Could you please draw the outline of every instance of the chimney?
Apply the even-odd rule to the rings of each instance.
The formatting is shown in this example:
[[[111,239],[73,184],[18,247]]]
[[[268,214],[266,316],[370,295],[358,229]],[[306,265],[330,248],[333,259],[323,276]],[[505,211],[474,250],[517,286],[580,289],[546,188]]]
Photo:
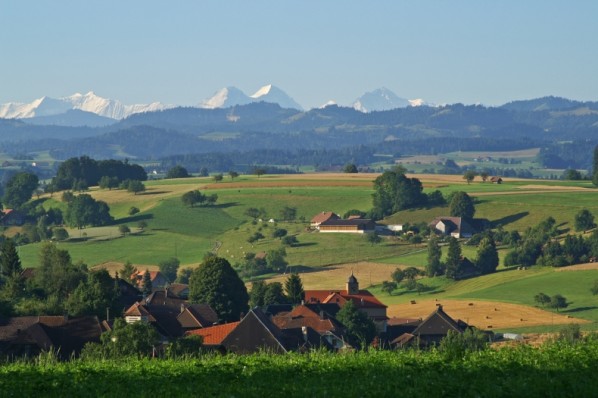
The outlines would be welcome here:
[[[185,309],[185,305],[182,303],[181,302],[180,309],[180,313],[183,313]]]

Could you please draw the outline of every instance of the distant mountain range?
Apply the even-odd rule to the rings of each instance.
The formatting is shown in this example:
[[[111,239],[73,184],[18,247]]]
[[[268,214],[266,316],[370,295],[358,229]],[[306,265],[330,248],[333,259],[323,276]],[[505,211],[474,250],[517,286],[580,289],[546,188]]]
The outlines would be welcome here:
[[[109,125],[135,114],[159,111],[173,108],[176,106],[159,103],[126,105],[119,101],[100,97],[93,92],[85,94],[76,93],[70,96],[59,98],[43,97],[28,103],[8,103],[0,105],[0,118],[11,119],[22,119],[28,123],[38,125],[83,126],[96,127]],[[260,102],[276,104],[285,109],[303,110],[303,107],[284,91],[271,83],[262,87],[251,95],[247,95],[237,87],[227,87],[218,91],[211,97],[204,100],[196,106],[199,108],[208,109],[230,108]],[[411,106],[430,105],[421,99],[409,100],[400,97],[386,88],[382,88],[366,93],[353,102],[352,107],[361,112],[383,111]],[[337,104],[334,100],[324,105]]]
[[[71,110],[78,110],[115,120],[119,120],[136,113],[148,112],[166,109],[174,107],[155,102],[150,104],[125,105],[117,100],[106,99],[96,95],[93,91],[86,94],[77,93],[73,95],[56,99],[48,97],[44,97],[37,99],[30,103],[9,103],[0,105],[0,118],[15,119],[28,119],[42,117],[54,116],[66,113]],[[80,113],[77,117],[82,118]]]

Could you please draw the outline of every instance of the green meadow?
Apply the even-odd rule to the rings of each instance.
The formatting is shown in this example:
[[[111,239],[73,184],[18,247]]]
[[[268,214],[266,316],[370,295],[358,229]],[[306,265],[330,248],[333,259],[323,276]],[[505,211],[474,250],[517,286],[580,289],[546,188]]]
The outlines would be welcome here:
[[[376,175],[360,176],[361,180],[352,180],[350,175],[311,174],[300,176],[241,176],[232,180],[227,175],[221,183],[215,183],[209,178],[198,178],[148,181],[146,193],[135,195],[118,190],[113,191],[93,189],[88,193],[109,204],[116,223],[112,226],[69,230],[71,239],[58,243],[59,247],[68,250],[74,261],[80,261],[92,266],[103,263],[131,261],[135,264],[152,265],[173,256],[179,258],[183,265],[194,266],[201,262],[204,255],[213,250],[233,264],[239,263],[246,254],[264,252],[281,246],[281,240],[271,237],[275,228],[284,228],[300,242],[297,246],[286,248],[289,266],[312,271],[324,266],[365,261],[391,265],[424,267],[427,255],[425,243],[414,245],[389,236],[377,245],[369,244],[362,235],[317,233],[309,230],[309,219],[323,211],[333,211],[341,215],[351,209],[368,210],[371,206],[373,189],[370,183]],[[524,231],[549,216],[554,217],[563,233],[571,232],[575,214],[584,207],[598,215],[598,190],[589,189],[588,182],[532,180],[508,180],[499,185],[477,181],[467,185],[459,176],[431,176],[421,177],[427,192],[438,188],[445,194],[459,190],[465,191],[476,198],[476,217],[486,218],[495,226],[502,225],[505,229]],[[588,290],[598,277],[598,271],[557,272],[551,268],[532,267],[525,271],[509,270],[499,267],[498,273],[456,282],[440,278],[422,278],[428,290],[420,294],[400,291],[391,296],[381,291],[379,284],[371,289],[387,304],[403,303],[416,297],[500,301],[534,306],[534,294],[543,292],[549,295],[563,294],[571,304],[562,312],[594,323],[582,326],[586,329],[598,329],[598,301]],[[448,214],[448,206],[402,211],[386,219],[386,223],[427,223],[434,217]],[[180,198],[183,193],[198,188],[205,194],[218,194],[217,205],[209,207],[185,207]],[[18,247],[23,266],[37,266],[40,243]],[[297,208],[297,219],[290,222],[280,221],[280,212],[286,206]],[[267,214],[260,220],[253,220],[244,214],[249,207],[263,208]],[[65,207],[56,193],[52,198],[42,198],[45,207]],[[475,260],[476,246],[462,245],[463,255]],[[251,244],[246,241],[255,232],[261,232],[265,238]],[[117,229],[122,223],[131,227],[131,233],[123,237]],[[132,205],[142,210],[132,217],[127,214]],[[143,231],[137,228],[139,221],[144,221],[149,225]],[[499,247],[501,262],[508,249]],[[542,330],[547,327],[537,327],[530,330]]]

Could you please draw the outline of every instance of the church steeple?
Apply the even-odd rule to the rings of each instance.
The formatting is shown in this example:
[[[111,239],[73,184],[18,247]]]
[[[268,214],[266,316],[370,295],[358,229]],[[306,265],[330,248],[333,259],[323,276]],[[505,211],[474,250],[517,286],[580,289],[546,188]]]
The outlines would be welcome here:
[[[346,290],[349,295],[359,294],[359,284],[356,278],[353,274],[353,270],[350,276],[347,281],[346,286]]]

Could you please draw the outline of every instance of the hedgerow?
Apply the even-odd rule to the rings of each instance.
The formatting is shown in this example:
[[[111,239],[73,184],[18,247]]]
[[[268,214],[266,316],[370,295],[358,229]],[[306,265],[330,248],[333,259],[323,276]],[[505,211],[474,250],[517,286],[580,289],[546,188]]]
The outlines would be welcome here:
[[[265,353],[245,356],[209,356],[199,359],[136,359],[113,361],[96,361],[74,360],[67,362],[46,361],[9,363],[0,366],[0,396],[78,396],[143,397],[147,396],[290,397],[341,396],[345,397],[384,396],[479,396],[488,397],[511,396],[542,397],[561,396],[594,396],[598,386],[594,373],[598,362],[598,342],[591,341],[583,344],[550,343],[538,348],[523,346],[472,352],[458,359],[449,359],[439,351],[376,351],[339,354],[322,353],[275,355]]]

